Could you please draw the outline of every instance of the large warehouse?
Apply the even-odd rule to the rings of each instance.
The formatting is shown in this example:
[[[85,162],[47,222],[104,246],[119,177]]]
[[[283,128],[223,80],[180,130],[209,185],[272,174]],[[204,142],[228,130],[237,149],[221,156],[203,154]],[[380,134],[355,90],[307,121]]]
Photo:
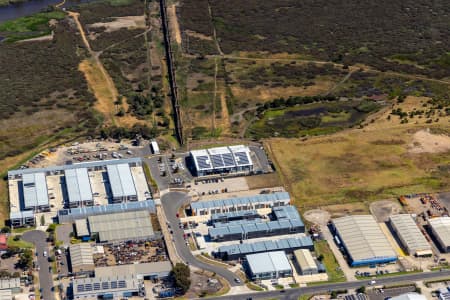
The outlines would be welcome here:
[[[116,276],[115,274],[111,274],[107,277],[98,277],[75,279],[71,282],[73,293],[73,299],[77,300],[80,299],[120,299],[135,296],[145,296],[145,290],[143,282],[135,277],[129,276]]]
[[[222,147],[198,150],[192,150],[190,153],[190,157],[193,163],[194,173],[198,176],[204,176],[212,174],[232,173],[239,172],[249,172],[253,170],[253,164],[250,153],[250,150],[247,146],[241,145],[236,146]]]
[[[432,256],[432,250],[431,246],[426,239],[418,227],[412,216],[409,214],[401,214],[397,215],[392,215],[390,218],[390,223],[392,228],[395,232],[400,240],[404,249],[406,250],[409,255],[422,256]]]
[[[288,192],[277,192],[276,193],[266,194],[261,194],[245,197],[239,197],[208,201],[200,201],[191,203],[192,215],[202,215],[215,214],[239,211],[260,209],[265,208],[269,208],[288,205],[290,204],[290,197]]]
[[[40,172],[38,173],[28,174],[24,174],[22,178],[23,196],[23,210],[40,210],[45,211],[49,209],[49,203],[48,192],[45,173]]]
[[[356,215],[338,218],[333,220],[333,225],[338,243],[344,247],[348,256],[349,263],[352,267],[357,266],[368,265],[392,262],[397,260],[397,256],[388,240],[375,220],[373,216],[369,215]]]
[[[69,205],[70,208],[82,206],[93,206],[93,196],[87,168],[80,168],[78,169],[73,169],[65,170],[65,181],[67,189],[67,193]]]
[[[107,171],[111,189],[112,198],[112,202],[115,203],[130,201],[137,201],[137,192],[135,186],[134,180],[131,173],[130,168],[128,164],[119,164],[115,165],[107,165]]]
[[[441,249],[443,251],[447,253],[450,252],[450,217],[440,217],[436,218],[433,218],[428,221],[434,236],[438,242]]]
[[[283,251],[275,251],[273,252],[269,252],[247,255],[246,257],[246,261],[244,265],[249,276],[253,280],[275,279],[292,276],[292,268],[286,255]]]
[[[297,238],[291,238],[276,240],[272,240],[262,241],[250,243],[242,243],[222,246],[218,248],[217,252],[214,253],[214,256],[220,258],[224,260],[235,260],[244,258],[246,255],[264,252],[275,251],[283,251],[287,253],[291,253],[295,250],[299,249],[303,249],[314,250],[313,240],[308,236]]]
[[[88,217],[88,225],[91,236],[96,236],[99,242],[108,242],[128,240],[148,239],[154,236],[154,233],[150,218],[148,211],[132,211],[126,212],[112,214],[98,215]]]
[[[81,243],[77,244],[69,245],[69,250],[72,273],[80,274],[81,273],[89,273],[94,271],[95,267],[93,257],[93,250],[91,245],[87,243]]]

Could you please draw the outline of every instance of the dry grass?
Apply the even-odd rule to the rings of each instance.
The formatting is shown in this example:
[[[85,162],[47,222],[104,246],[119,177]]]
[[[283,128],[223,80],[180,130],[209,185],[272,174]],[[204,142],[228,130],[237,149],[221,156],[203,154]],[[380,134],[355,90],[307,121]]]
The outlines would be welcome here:
[[[250,190],[257,189],[267,188],[278,187],[282,185],[282,183],[277,173],[275,172],[273,173],[265,174],[246,177],[247,184]]]
[[[376,121],[363,129],[354,129],[327,136],[317,137],[302,141],[295,139],[271,139],[266,143],[277,166],[283,181],[288,187],[300,207],[309,208],[331,204],[338,204],[395,197],[402,194],[443,190],[450,189],[450,180],[445,172],[439,172],[438,167],[450,164],[450,153],[410,153],[408,150],[415,133],[425,127],[440,128],[449,133],[450,127],[448,122],[449,118],[441,118],[440,123],[434,124],[427,124],[411,122],[407,124],[402,124],[393,117],[389,122],[386,118],[386,112],[380,112]],[[417,98],[411,98],[402,105],[404,110],[413,108],[412,102],[422,100]]]

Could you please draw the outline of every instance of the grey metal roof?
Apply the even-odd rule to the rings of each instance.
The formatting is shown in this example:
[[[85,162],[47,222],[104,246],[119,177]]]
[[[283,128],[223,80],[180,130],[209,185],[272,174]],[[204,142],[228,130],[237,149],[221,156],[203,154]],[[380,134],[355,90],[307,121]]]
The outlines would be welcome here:
[[[95,272],[96,276],[101,277],[106,277],[112,274],[120,276],[138,276],[136,277],[145,276],[149,276],[153,275],[162,276],[166,276],[171,272],[172,268],[170,261],[159,261],[161,262],[156,262],[133,264],[121,265],[102,267],[96,267]]]
[[[224,213],[212,214],[210,219],[213,221],[219,221],[225,219],[232,218],[236,218],[250,216],[257,216],[258,214],[256,210],[241,210],[243,211],[238,211],[228,212]]]
[[[432,229],[439,239],[444,245],[442,245],[446,247],[450,246],[450,217],[437,217],[439,218],[435,218],[429,219],[429,223],[432,228]]]
[[[78,244],[74,244],[69,246],[71,264],[73,268],[78,267],[80,267],[90,265],[94,265],[92,244],[86,243],[80,243]]]
[[[245,205],[253,205],[259,203],[271,203],[282,202],[287,203],[291,200],[288,192],[275,192],[277,193],[265,194],[260,194],[251,196],[243,197],[229,198],[217,200],[209,201],[200,201],[191,203],[191,207],[193,210],[206,209],[221,208],[230,206]]]
[[[13,299],[12,292],[12,290],[10,289],[0,289],[0,300],[9,300]]]
[[[334,219],[333,222],[347,250],[354,261],[362,261],[369,260],[373,258],[384,258],[397,257],[397,254],[395,253],[386,237],[372,215],[353,215]]]
[[[47,206],[49,203],[47,186],[45,173],[36,173],[32,174],[24,174],[22,179],[24,200],[24,204],[25,208],[28,208],[40,206]]]
[[[88,236],[89,236],[89,231],[87,221],[87,219],[79,219],[75,221],[75,225],[77,237]]]
[[[113,197],[120,197],[133,196],[137,194],[134,181],[131,172],[130,168],[128,164],[119,164],[117,165],[107,165],[107,169],[110,186],[112,191]]]
[[[307,270],[316,269],[318,268],[316,263],[311,253],[308,249],[299,249],[294,251],[294,255],[299,265],[301,270]]]
[[[8,176],[18,176],[22,175],[27,174],[41,173],[62,171],[71,169],[84,168],[92,168],[105,166],[109,165],[126,164],[130,164],[134,163],[139,164],[142,162],[142,158],[136,157],[135,158],[121,159],[109,160],[95,161],[76,163],[69,165],[52,166],[44,168],[35,168],[21,169],[8,171]]]
[[[288,270],[292,270],[291,266],[284,251],[276,251],[272,252],[267,252],[247,255],[246,258],[249,266],[253,274],[268,273],[284,271]]]
[[[9,279],[0,279],[0,290],[7,289],[8,289],[20,288],[20,278],[11,278]]]
[[[10,220],[17,219],[34,218],[34,211],[28,210],[30,211],[20,211],[10,212]]]
[[[303,247],[308,248],[313,246],[313,240],[308,236],[297,238],[291,238],[269,241],[262,241],[250,243],[237,244],[222,246],[218,248],[218,252],[232,254],[238,253],[243,254],[248,254],[252,253],[263,252],[273,250],[285,250],[291,248],[298,248]]]
[[[140,201],[121,203],[104,205],[96,206],[88,206],[76,208],[69,209],[65,209],[58,211],[58,218],[63,219],[74,220],[88,217],[94,215],[110,214],[113,213],[129,211],[145,210],[155,212],[155,204],[153,200],[146,200],[144,201]]]
[[[147,211],[129,211],[131,212],[126,212],[111,214],[92,216],[88,217],[88,221],[91,234],[94,233],[98,233],[100,241],[131,240],[152,237],[154,234],[149,214]]]
[[[70,202],[92,201],[93,199],[92,191],[91,187],[87,168],[80,168],[76,169],[70,169],[65,171],[65,178],[67,189],[69,201]]]
[[[389,218],[393,227],[397,232],[401,240],[405,245],[411,253],[409,253],[413,255],[417,252],[424,251],[432,251],[431,246],[426,239],[418,227],[416,223],[410,214],[401,214],[397,215],[393,215]]]
[[[275,216],[278,220],[285,219],[300,219],[300,216],[295,206],[289,205],[286,206],[274,207],[272,210]]]

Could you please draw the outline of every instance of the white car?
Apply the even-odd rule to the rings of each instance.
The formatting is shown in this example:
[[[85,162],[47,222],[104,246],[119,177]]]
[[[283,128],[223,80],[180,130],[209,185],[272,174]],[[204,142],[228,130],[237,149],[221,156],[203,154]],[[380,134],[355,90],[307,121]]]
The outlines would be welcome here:
[[[44,251],[43,254],[44,257],[47,257],[47,251]]]

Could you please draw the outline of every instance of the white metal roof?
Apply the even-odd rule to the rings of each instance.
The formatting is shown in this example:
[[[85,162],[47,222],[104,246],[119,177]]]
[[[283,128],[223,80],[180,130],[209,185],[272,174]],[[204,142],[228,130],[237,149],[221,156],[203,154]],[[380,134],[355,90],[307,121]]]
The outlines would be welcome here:
[[[74,244],[69,246],[70,255],[70,259],[72,267],[77,267],[89,265],[94,265],[93,254],[93,250],[91,245],[87,243],[80,243],[78,244]]]
[[[190,153],[193,158],[197,170],[206,170],[219,169],[217,170],[239,166],[249,166],[253,164],[250,154],[250,150],[249,147],[242,145],[238,145],[234,146],[222,147],[209,148],[211,149],[192,150]]]
[[[348,216],[334,219],[333,222],[347,250],[354,261],[364,260],[368,260],[372,258],[387,257],[395,257],[397,256],[380,227],[376,222],[373,216],[369,215],[357,215],[353,216]]]
[[[429,223],[432,228],[434,232],[442,242],[446,248],[447,247],[450,246],[450,217],[437,217],[439,218],[435,218],[429,219]]]
[[[23,185],[24,199],[24,204],[25,208],[40,206],[44,206],[49,204],[48,193],[45,173],[35,173],[31,174],[23,174],[22,181]]]
[[[88,226],[87,223],[87,219],[77,219],[79,220],[75,220],[75,225],[77,237],[88,236],[89,234]]]
[[[128,164],[119,164],[117,165],[107,165],[107,169],[110,185],[112,191],[113,197],[120,197],[133,196],[137,194],[134,181],[131,172],[130,168]]]
[[[408,293],[397,296],[390,298],[392,300],[424,300],[428,299],[424,296],[420,294],[413,292],[409,292],[411,293]]]
[[[426,239],[418,227],[416,223],[410,214],[401,214],[397,215],[393,215],[389,218],[393,227],[397,232],[401,240],[405,245],[411,253],[412,255],[418,252],[427,250],[431,251],[431,246]]]
[[[299,249],[294,251],[294,255],[299,265],[302,270],[307,270],[316,269],[318,268],[316,263],[313,258],[311,252],[307,249]]]
[[[292,269],[290,264],[284,251],[275,251],[273,252],[267,252],[254,254],[246,255],[246,259],[253,274],[266,273],[284,271]]]
[[[81,168],[77,169],[73,169],[65,170],[65,177],[68,195],[69,201],[70,202],[92,201],[93,199],[91,187],[88,173],[87,168]]]

